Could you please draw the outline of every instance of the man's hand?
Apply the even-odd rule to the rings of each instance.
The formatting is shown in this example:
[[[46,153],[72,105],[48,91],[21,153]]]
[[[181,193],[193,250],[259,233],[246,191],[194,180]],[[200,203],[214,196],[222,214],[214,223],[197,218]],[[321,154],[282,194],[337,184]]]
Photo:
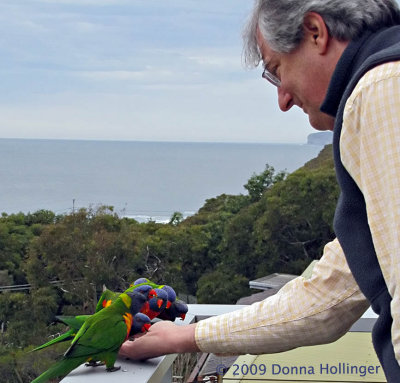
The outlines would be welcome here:
[[[160,321],[151,326],[147,334],[141,336],[132,341],[126,341],[121,347],[119,353],[120,356],[138,360],[146,359],[163,355],[175,353],[196,352],[200,351],[195,342],[195,328],[196,324],[185,325],[179,326],[169,321]]]

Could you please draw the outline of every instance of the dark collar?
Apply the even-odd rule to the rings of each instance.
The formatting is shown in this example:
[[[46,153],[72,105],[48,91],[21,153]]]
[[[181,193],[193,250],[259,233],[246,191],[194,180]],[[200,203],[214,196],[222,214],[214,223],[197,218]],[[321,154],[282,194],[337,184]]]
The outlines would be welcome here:
[[[334,117],[335,117],[342,97],[345,90],[356,69],[358,68],[358,63],[360,60],[360,50],[371,37],[372,33],[368,31],[358,39],[350,42],[342,54],[338,62],[331,79],[326,96],[320,108],[321,111]]]
[[[367,31],[359,38],[350,42],[344,51],[339,60],[331,79],[325,99],[320,108],[321,111],[330,115],[336,117],[340,102],[347,87],[356,86],[350,83],[353,77],[358,70],[364,70],[364,73],[371,68],[374,61],[379,63],[385,61],[398,60],[398,47],[393,49],[395,45],[398,46],[400,39],[400,26],[396,25],[391,27],[386,27],[374,32]]]

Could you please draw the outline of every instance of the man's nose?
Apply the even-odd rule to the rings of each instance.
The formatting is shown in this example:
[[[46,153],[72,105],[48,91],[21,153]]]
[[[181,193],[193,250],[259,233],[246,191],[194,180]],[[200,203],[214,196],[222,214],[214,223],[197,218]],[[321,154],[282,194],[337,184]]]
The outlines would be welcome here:
[[[279,87],[277,88],[278,96],[278,100],[279,108],[283,111],[285,112],[291,109],[291,108],[294,104],[294,101],[292,96],[289,92],[285,91],[283,87]]]

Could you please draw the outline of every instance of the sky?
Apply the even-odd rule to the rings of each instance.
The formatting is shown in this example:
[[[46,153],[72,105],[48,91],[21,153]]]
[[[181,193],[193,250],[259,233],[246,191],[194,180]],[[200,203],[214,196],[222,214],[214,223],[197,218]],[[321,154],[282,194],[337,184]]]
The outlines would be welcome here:
[[[242,29],[254,2],[247,0],[0,0],[0,138],[168,141],[286,143],[305,143],[309,134],[315,132],[309,125],[307,117],[297,107],[284,114],[278,109],[276,89],[261,77],[261,67],[251,70],[245,68],[242,61]]]

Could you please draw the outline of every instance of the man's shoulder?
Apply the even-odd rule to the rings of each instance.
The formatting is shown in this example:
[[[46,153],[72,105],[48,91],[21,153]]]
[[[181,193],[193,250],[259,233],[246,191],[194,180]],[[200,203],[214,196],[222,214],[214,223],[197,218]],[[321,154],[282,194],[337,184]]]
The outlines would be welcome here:
[[[357,97],[361,93],[369,88],[374,87],[379,83],[385,85],[385,81],[388,85],[392,80],[400,80],[400,60],[396,61],[391,61],[380,64],[374,67],[364,74],[360,79],[354,89],[352,93],[351,98]]]
[[[367,84],[371,83],[375,83],[383,80],[392,78],[400,76],[400,60],[396,61],[390,61],[376,66],[369,70],[360,80],[364,80]]]

